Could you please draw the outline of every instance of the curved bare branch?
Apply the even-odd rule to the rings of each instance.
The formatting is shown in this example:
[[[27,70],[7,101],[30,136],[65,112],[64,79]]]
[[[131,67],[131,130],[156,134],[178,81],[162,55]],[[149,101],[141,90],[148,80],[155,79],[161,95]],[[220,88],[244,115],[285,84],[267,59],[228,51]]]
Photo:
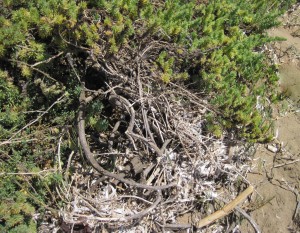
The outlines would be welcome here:
[[[93,153],[91,151],[86,139],[85,130],[85,116],[86,100],[84,84],[80,95],[80,104],[78,116],[78,131],[80,143],[87,159],[93,167],[96,170],[106,176],[113,178],[131,186],[144,189],[151,190],[156,190],[156,191],[170,188],[175,187],[176,187],[176,184],[172,183],[167,185],[159,186],[151,186],[135,182],[136,181],[129,180],[124,178],[117,174],[112,173],[102,168],[94,157]]]

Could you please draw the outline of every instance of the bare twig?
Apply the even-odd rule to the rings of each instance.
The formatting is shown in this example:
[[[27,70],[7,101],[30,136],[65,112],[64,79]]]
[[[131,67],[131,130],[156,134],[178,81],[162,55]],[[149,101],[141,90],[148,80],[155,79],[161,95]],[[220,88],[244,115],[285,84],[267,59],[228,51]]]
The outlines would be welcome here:
[[[64,134],[62,134],[59,139],[57,153],[57,159],[59,171],[62,171],[61,155],[61,146],[63,135]]]
[[[157,191],[157,198],[155,202],[148,208],[145,210],[139,213],[132,216],[126,217],[125,218],[126,221],[131,220],[144,218],[143,217],[146,215],[156,208],[161,201],[162,200],[162,196],[161,191]]]
[[[274,165],[274,168],[277,168],[292,164],[296,163],[300,161],[300,159],[298,159],[288,162],[276,165]]]
[[[148,119],[146,115],[145,107],[143,99],[143,91],[141,82],[140,77],[140,64],[137,64],[137,82],[139,90],[139,95],[141,104],[142,114],[143,119],[145,128],[147,133],[148,133],[152,141],[154,142],[154,138],[152,133],[150,129]]]
[[[15,172],[17,173],[4,172],[0,173],[0,176],[11,175],[30,175],[28,176],[37,175],[41,175],[45,173],[45,175],[47,175],[51,173],[57,172],[57,169],[46,169],[48,170],[44,170],[37,172]]]
[[[245,217],[250,223],[254,229],[255,229],[256,233],[260,233],[261,232],[260,228],[251,216],[248,214],[241,208],[237,206],[234,208]]]
[[[227,204],[221,209],[199,221],[199,222],[195,224],[197,228],[201,228],[208,225],[212,223],[218,219],[222,218],[231,213],[234,208],[239,204],[253,192],[254,190],[253,186],[250,186],[237,197],[231,202]]]
[[[29,142],[38,141],[38,139],[34,138],[32,139],[25,139],[11,140],[7,140],[0,143],[0,146],[8,144],[17,143],[25,143]]]
[[[149,204],[153,204],[153,202],[151,202],[143,198],[137,196],[127,195],[123,195],[118,198],[134,198],[140,200]]]
[[[54,59],[62,55],[64,52],[62,52],[58,53],[58,54],[51,57],[47,59],[36,63],[29,66],[32,68],[41,64],[48,63]]]
[[[192,225],[190,224],[162,224],[158,223],[160,227],[162,227],[164,229],[170,229],[177,230],[175,229],[179,230],[192,228]]]
[[[115,217],[106,217],[106,218],[95,216],[89,216],[75,213],[72,215],[77,216],[84,217],[88,219],[94,219],[102,221],[113,222],[121,221],[122,222],[126,222],[138,219],[142,219],[144,217],[157,207],[160,202],[161,202],[162,198],[160,191],[157,191],[157,198],[156,200],[151,206],[144,210],[136,214],[130,215],[131,216]],[[93,207],[87,201],[83,201],[86,203],[100,216],[101,216],[101,213]]]
[[[79,76],[74,66],[73,59],[74,58],[72,58],[70,53],[67,53],[66,56],[67,60],[73,71],[76,77],[80,84],[81,81]]]
[[[8,59],[9,61],[18,63],[19,64],[24,65],[41,74],[44,75],[44,76],[52,81],[57,83],[59,81],[53,78],[47,73],[37,68],[36,67],[29,64],[25,62],[13,59]]]
[[[74,151],[72,151],[68,158],[67,168],[66,168],[64,176],[65,181],[68,181],[68,177],[71,163],[72,158],[74,154]]]

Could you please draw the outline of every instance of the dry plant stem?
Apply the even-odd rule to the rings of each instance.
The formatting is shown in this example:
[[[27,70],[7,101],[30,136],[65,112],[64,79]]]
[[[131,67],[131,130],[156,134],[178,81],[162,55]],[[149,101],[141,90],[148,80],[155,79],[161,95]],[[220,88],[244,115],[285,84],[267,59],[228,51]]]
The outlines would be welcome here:
[[[145,128],[150,137],[153,142],[154,140],[154,138],[149,126],[149,124],[145,109],[143,97],[143,93],[142,84],[140,78],[140,68],[138,63],[137,65],[137,81],[139,90],[140,102],[141,102],[142,114]]]
[[[51,57],[47,59],[36,63],[32,65],[29,66],[33,67],[37,66],[41,64],[48,63],[54,59],[62,55],[64,52],[62,52],[58,53],[58,54]]]
[[[147,215],[158,206],[159,203],[161,203],[162,197],[161,191],[159,189],[157,192],[157,198],[153,204],[148,208],[136,214],[134,214],[130,216],[126,216],[118,218],[102,218],[102,220],[107,221],[107,220],[112,221],[120,221],[125,222],[134,220],[141,219]],[[84,202],[100,216],[101,216],[101,213],[87,201],[85,199],[81,194],[77,192],[78,195],[82,197]],[[88,218],[89,218],[89,216],[85,216]]]
[[[294,193],[296,197],[296,201],[297,203],[293,216],[293,220],[295,220],[299,214],[300,208],[300,196],[299,192],[295,186],[295,188],[291,187],[287,181],[283,180],[283,181],[287,187],[286,189]],[[280,180],[279,183],[281,183]]]
[[[93,153],[90,150],[90,148],[87,142],[85,134],[85,112],[86,104],[85,89],[83,84],[82,90],[80,96],[80,104],[78,116],[78,128],[79,140],[86,157],[95,170],[101,173],[105,176],[107,176],[113,178],[122,182],[128,185],[139,188],[151,190],[160,190],[169,188],[177,186],[175,185],[177,184],[170,184],[162,186],[153,186],[141,184],[131,180],[126,179],[117,174],[112,173],[106,170],[100,166],[94,157]],[[134,122],[130,122],[132,128]]]
[[[114,89],[122,87],[120,86],[122,85],[117,85],[113,87],[112,87],[108,90],[104,92],[100,89],[96,91],[90,90],[86,88],[85,87],[85,91],[92,92],[91,96],[87,97],[86,96],[86,101],[84,102],[88,103],[90,102],[100,95],[105,95],[113,91]]]
[[[123,97],[118,95],[114,93],[110,95],[110,100],[115,99],[125,106],[125,107],[130,114],[131,118],[130,117],[130,122],[126,132],[127,135],[133,138],[139,139],[149,145],[159,156],[163,156],[162,150],[159,148],[158,147],[155,142],[154,142],[150,139],[146,139],[146,138],[135,133],[133,133],[133,129],[135,120],[135,111],[133,107],[128,100]]]
[[[241,193],[238,197],[231,202],[227,204],[220,210],[210,215],[199,221],[196,225],[197,228],[201,228],[208,225],[221,218],[222,218],[231,213],[232,210],[246,198],[254,191],[254,187],[253,186],[249,186],[246,190]]]
[[[258,225],[257,224],[251,216],[247,214],[244,210],[239,207],[235,207],[235,209],[245,217],[250,223],[254,229],[255,229],[256,233],[261,233],[261,231]]]
[[[54,82],[59,82],[59,81],[53,78],[47,73],[29,64],[28,63],[17,60],[12,59],[8,59],[8,61],[15,62],[19,64],[25,65],[29,67],[33,70],[43,75],[47,78],[53,81]]]
[[[210,107],[207,103],[203,103],[203,100],[198,97],[190,92],[191,91],[187,90],[179,85],[178,85],[174,83],[170,82],[171,85],[176,87],[177,88],[178,88],[186,94],[190,96],[191,97],[193,98],[190,98],[191,102],[192,102],[198,105],[211,112],[219,113],[219,112],[215,110],[211,105]],[[194,99],[197,101],[192,101]]]
[[[294,212],[293,216],[293,220],[296,220],[297,218],[300,214],[300,198],[298,194],[297,199],[297,205]]]
[[[129,195],[123,195],[119,197],[120,199],[123,198],[134,198],[140,200],[149,204],[153,204],[153,203],[147,200],[137,196]]]
[[[67,167],[65,171],[64,178],[66,182],[68,182],[69,168],[70,170],[71,162],[72,158],[74,154],[74,151],[72,151],[68,158]]]
[[[67,53],[66,56],[68,62],[70,66],[71,66],[74,73],[78,81],[80,82],[80,78],[74,66],[73,62],[73,58],[72,58],[70,53]]]
[[[288,165],[299,162],[300,160],[300,159],[296,159],[296,160],[284,163],[276,165],[274,165],[274,168],[277,168]]]
[[[190,224],[159,224],[162,228],[169,229],[187,229],[192,228],[192,225]]]
[[[60,172],[62,171],[62,167],[61,156],[61,146],[63,135],[63,133],[59,139],[58,147],[57,152],[57,157],[58,167]]]
[[[147,215],[148,214],[157,207],[159,203],[160,203],[162,199],[162,195],[160,190],[158,191],[157,192],[157,198],[156,200],[150,207],[143,211],[137,214],[127,217],[123,218],[128,221],[131,220],[140,219]]]
[[[0,147],[2,145],[9,144],[18,143],[22,142],[22,143],[26,142],[27,144],[27,142],[38,141],[38,139],[34,138],[35,139],[21,140],[23,139],[19,140],[9,140],[11,141],[7,140],[0,143]]]
[[[42,175],[43,173],[47,173],[43,176],[46,176],[47,174],[57,172],[57,169],[47,169],[49,170],[44,170],[37,172],[29,172],[25,173],[21,172],[17,173],[0,173],[0,177],[2,175]]]

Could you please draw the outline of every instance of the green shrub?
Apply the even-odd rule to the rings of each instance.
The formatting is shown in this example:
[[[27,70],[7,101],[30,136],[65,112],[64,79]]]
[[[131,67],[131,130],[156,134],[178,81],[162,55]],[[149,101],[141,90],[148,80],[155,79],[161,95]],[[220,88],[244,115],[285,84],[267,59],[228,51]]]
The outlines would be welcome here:
[[[31,233],[36,232],[36,222],[32,218],[35,212],[35,208],[29,203],[26,195],[21,191],[16,191],[12,197],[11,192],[14,190],[9,190],[6,194],[10,195],[7,197],[3,197],[3,191],[8,187],[3,187],[0,182],[1,191],[1,195],[2,201],[0,204],[0,232],[19,233]]]

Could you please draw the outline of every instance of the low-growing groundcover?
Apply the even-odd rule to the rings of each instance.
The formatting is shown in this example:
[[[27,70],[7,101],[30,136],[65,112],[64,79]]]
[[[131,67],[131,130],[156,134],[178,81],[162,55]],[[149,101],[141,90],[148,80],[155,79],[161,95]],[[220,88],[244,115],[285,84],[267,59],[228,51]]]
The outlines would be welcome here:
[[[77,121],[85,120],[86,134],[111,137],[110,131],[126,134],[133,147],[149,147],[152,159],[161,156],[159,148],[168,145],[159,131],[152,135],[149,128],[155,131],[158,127],[143,125],[138,120],[130,127],[133,111],[141,110],[144,123],[152,117],[149,108],[150,102],[138,100],[149,93],[167,92],[178,86],[188,86],[197,97],[198,104],[205,104],[210,110],[203,115],[202,133],[217,138],[227,137],[250,142],[264,142],[272,139],[271,123],[268,113],[270,104],[278,98],[276,68],[262,51],[264,45],[279,38],[271,38],[264,34],[266,30],[278,24],[277,18],[295,1],[228,0],[200,1],[166,0],[93,0],[89,1],[49,0],[12,1],[4,0],[0,3],[0,157],[1,161],[0,168],[0,232],[35,232],[43,216],[35,213],[50,213],[58,218],[58,210],[67,204],[57,193],[57,189],[77,167],[69,168],[68,174],[64,174],[70,153],[78,155],[77,162],[87,166],[84,157],[89,155]],[[131,114],[124,116],[117,128],[113,109],[121,106]],[[100,163],[109,176],[116,170],[115,159]],[[109,141],[99,141],[94,150],[112,150]],[[183,105],[193,103],[188,94],[175,100]],[[160,116],[167,118],[162,109],[157,109],[162,111]],[[83,119],[77,119],[78,113]]]

